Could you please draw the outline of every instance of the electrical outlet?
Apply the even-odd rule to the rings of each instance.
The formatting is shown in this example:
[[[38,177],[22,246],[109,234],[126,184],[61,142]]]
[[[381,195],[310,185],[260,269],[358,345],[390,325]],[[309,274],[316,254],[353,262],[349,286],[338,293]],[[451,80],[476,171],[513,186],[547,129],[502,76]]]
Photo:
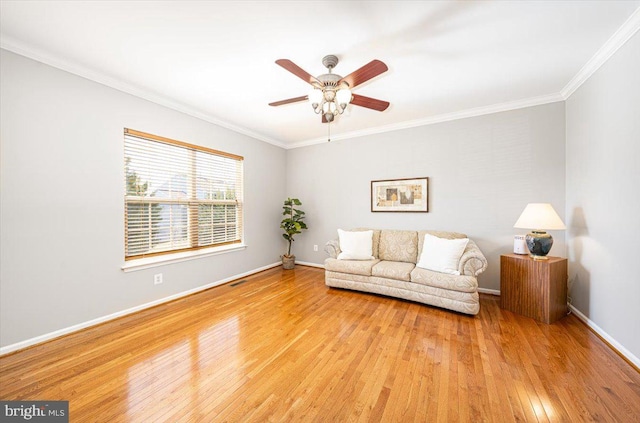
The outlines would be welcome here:
[[[313,247],[313,251],[316,252],[318,251],[318,245],[314,245]]]
[[[162,284],[163,282],[163,274],[161,273],[154,275],[154,285]]]

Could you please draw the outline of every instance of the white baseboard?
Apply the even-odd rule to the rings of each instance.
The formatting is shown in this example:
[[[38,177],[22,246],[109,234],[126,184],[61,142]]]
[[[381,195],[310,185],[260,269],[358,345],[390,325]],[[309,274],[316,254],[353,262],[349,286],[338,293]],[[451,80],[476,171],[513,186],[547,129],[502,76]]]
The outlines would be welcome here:
[[[640,359],[633,354],[617,341],[572,305],[569,305],[570,310],[574,314],[581,320],[615,349],[620,354],[626,358],[630,362],[638,369],[640,369]]]
[[[4,355],[48,341],[74,332],[121,317],[183,297],[238,279],[281,265],[281,262],[277,262],[236,275],[192,289],[124,310],[94,319],[75,325],[48,333],[0,348],[0,356]]]
[[[500,296],[500,291],[498,290],[482,288],[479,287],[478,290],[479,293],[489,294],[491,295]]]
[[[300,261],[296,261],[296,264],[313,267],[320,268],[324,269],[324,265],[310,262]]]

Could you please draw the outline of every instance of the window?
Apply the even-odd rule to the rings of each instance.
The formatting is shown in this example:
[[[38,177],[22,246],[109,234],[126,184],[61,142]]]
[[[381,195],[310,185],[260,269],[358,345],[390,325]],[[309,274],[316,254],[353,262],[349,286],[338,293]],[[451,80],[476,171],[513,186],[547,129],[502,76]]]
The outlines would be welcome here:
[[[243,157],[181,142],[129,129],[125,129],[125,260],[242,242]]]

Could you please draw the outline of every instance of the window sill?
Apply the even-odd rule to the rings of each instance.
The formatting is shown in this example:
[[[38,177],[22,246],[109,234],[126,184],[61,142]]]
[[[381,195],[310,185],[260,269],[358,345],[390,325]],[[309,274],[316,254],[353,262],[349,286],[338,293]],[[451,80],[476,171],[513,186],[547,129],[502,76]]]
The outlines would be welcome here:
[[[120,268],[125,272],[137,271],[164,265],[197,259],[205,257],[228,253],[230,252],[244,250],[247,246],[244,244],[233,244],[230,245],[199,250],[177,253],[168,255],[137,259],[125,262],[125,264]]]

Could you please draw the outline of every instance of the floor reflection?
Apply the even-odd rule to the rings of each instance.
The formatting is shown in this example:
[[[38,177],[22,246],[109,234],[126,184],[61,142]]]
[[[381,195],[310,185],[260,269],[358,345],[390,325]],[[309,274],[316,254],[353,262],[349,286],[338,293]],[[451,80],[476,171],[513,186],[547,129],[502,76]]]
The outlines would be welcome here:
[[[206,402],[211,403],[212,394],[216,389],[216,381],[220,381],[220,385],[228,383],[229,378],[242,378],[241,363],[245,362],[239,347],[240,332],[238,316],[231,316],[201,330],[197,336],[179,339],[168,347],[148,358],[128,368],[128,380],[127,415],[130,421],[138,421],[138,416],[144,416],[145,421],[162,421],[168,418],[168,413],[179,413],[185,416],[192,416],[194,421],[206,411],[200,408]]]

